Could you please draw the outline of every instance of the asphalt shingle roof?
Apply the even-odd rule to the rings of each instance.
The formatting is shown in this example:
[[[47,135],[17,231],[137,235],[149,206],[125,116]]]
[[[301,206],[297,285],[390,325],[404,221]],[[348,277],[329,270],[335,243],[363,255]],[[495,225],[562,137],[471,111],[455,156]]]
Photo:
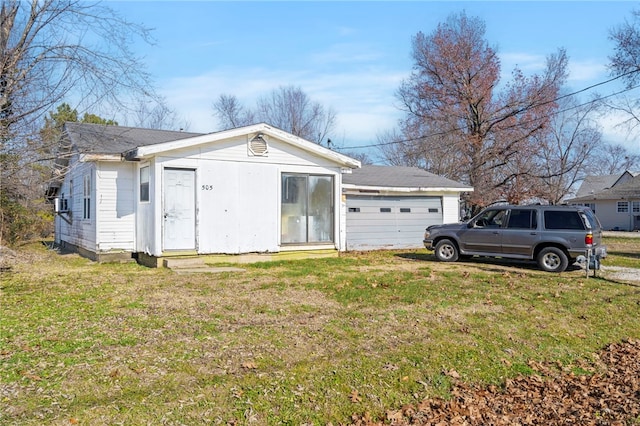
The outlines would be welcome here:
[[[612,187],[620,177],[620,174],[613,175],[593,176],[587,176],[583,181],[579,189],[576,194],[576,198],[588,196],[606,189]]]
[[[576,202],[587,201],[597,199],[604,200],[608,200],[636,198],[640,198],[640,175],[636,175],[634,178],[623,183],[618,184],[610,188],[604,189],[591,194],[586,194],[581,197],[577,197],[569,201]]]
[[[95,124],[65,122],[65,130],[74,149],[81,153],[100,154],[120,154],[126,151],[137,147],[150,145],[172,141],[201,135],[201,133],[195,133],[176,131],[149,129],[119,126],[110,126]]]
[[[411,188],[454,188],[469,187],[467,185],[445,178],[415,167],[387,166],[363,165],[361,168],[352,170],[352,173],[343,175],[343,183],[360,186]]]

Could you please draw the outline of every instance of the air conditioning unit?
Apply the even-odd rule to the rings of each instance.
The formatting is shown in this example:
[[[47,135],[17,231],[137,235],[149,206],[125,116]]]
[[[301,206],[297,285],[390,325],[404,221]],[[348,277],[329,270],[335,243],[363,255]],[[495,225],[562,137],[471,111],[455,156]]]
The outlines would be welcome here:
[[[64,213],[68,212],[68,199],[66,198],[55,198],[54,201],[54,212],[58,214],[59,213]]]

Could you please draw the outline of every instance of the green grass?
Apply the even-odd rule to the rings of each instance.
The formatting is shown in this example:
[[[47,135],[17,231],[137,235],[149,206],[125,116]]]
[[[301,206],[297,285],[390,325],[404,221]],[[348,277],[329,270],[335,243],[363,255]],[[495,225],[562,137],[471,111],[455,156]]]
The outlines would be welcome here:
[[[2,276],[0,334],[0,424],[14,425],[69,424],[305,424],[349,423],[351,415],[367,413],[383,421],[386,411],[433,396],[449,397],[452,370],[466,382],[501,385],[506,378],[532,373],[529,361],[553,361],[584,374],[595,353],[609,343],[640,336],[640,291],[638,285],[591,277],[578,269],[559,274],[541,273],[533,264],[483,261],[449,264],[436,262],[431,254],[421,251],[350,253],[334,258],[253,264],[238,273],[179,275],[163,269],[149,269],[133,264],[95,264],[75,256],[61,256],[33,245],[23,248],[30,261],[18,264]],[[605,265],[640,266],[640,240],[611,239]]]
[[[608,249],[608,255],[604,262],[606,265],[636,268],[640,268],[640,238],[608,238],[604,241]]]

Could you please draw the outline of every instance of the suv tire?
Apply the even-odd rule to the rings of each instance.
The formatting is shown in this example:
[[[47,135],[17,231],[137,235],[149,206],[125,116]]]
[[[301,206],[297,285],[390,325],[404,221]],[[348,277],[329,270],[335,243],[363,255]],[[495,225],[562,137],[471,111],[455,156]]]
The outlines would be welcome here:
[[[563,250],[556,247],[546,247],[540,251],[537,257],[537,261],[540,268],[548,272],[562,272],[567,269],[569,262],[568,257]]]
[[[443,239],[436,244],[435,249],[435,254],[436,258],[440,261],[449,262],[454,262],[458,260],[459,256],[459,252],[457,246],[451,240],[447,239]]]

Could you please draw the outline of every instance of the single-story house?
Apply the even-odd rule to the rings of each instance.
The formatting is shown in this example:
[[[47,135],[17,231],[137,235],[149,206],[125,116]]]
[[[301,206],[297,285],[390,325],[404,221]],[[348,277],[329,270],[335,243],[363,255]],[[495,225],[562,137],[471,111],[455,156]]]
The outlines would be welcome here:
[[[342,190],[345,197],[347,210],[346,217],[347,250],[366,250],[390,248],[396,249],[424,247],[422,241],[425,228],[432,224],[453,223],[460,221],[460,192],[472,192],[473,188],[415,167],[381,166],[372,166],[366,165],[343,176]]]
[[[596,214],[605,230],[620,230],[625,231],[640,230],[640,173],[626,171],[621,174],[601,176],[589,176],[585,178],[573,199],[566,200],[570,204],[577,204],[589,206]]]
[[[380,168],[362,167],[359,161],[293,135],[264,123],[207,134],[203,134],[79,123],[65,123],[62,150],[57,161],[59,180],[50,187],[49,194],[56,204],[55,239],[57,244],[95,260],[111,260],[134,257],[141,263],[157,267],[165,257],[189,255],[223,255],[340,252],[360,245],[347,243],[348,238],[356,238],[358,231],[349,232],[349,226],[361,226],[363,222],[355,213],[364,213],[367,200],[377,200],[379,209],[391,209],[392,216],[415,217],[414,246],[419,248],[425,226],[431,223],[457,220],[459,192],[471,189],[416,169],[397,168],[393,179],[369,181],[371,174],[382,176]],[[399,221],[396,229],[399,234],[405,232],[406,226]],[[404,246],[399,243],[390,246],[379,242],[374,248]],[[391,221],[382,219],[390,230]]]

